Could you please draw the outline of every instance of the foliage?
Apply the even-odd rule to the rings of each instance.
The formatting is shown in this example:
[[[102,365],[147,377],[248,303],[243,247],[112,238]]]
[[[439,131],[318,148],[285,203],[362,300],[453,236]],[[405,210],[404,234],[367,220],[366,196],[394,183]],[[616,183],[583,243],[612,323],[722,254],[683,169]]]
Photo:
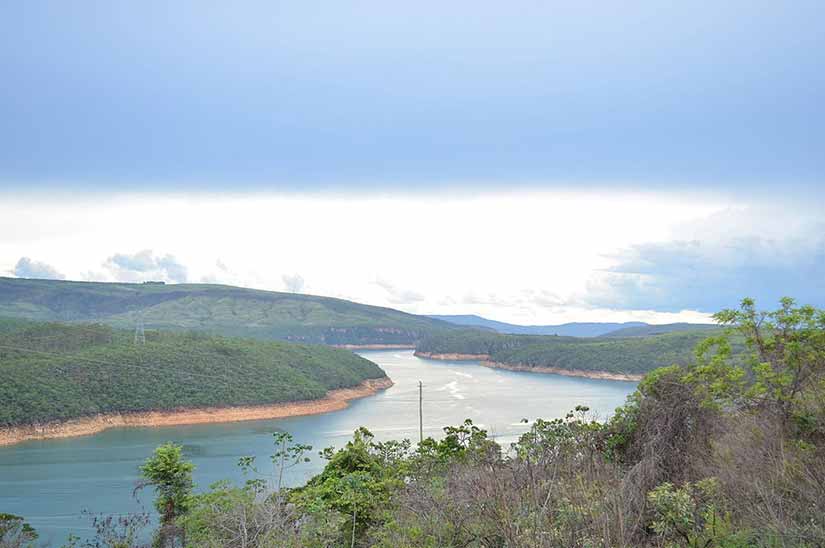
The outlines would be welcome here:
[[[405,464],[410,448],[409,442],[375,442],[373,434],[365,428],[359,428],[355,433],[353,439],[337,452],[328,447],[320,455],[329,461],[323,471],[309,481],[307,485],[291,493],[290,499],[301,507],[329,510],[350,517],[344,525],[347,537],[355,538],[376,522],[389,503],[391,494],[403,484]]]
[[[304,454],[312,450],[312,446],[304,444],[293,444],[294,437],[287,432],[277,432],[273,434],[275,448],[275,452],[270,458],[277,475],[275,486],[276,491],[281,491],[284,471],[301,463],[311,461]],[[245,474],[252,472],[262,474],[255,466],[256,456],[242,456],[238,464]],[[267,487],[267,482],[262,478],[247,479],[247,486],[257,492],[264,492]]]
[[[71,535],[66,543],[60,548],[149,548],[147,544],[140,542],[142,531],[149,525],[149,514],[142,513],[113,516],[109,515],[93,515],[92,520],[92,527],[95,532],[95,537],[82,542],[78,536]]]
[[[734,532],[730,514],[721,507],[719,482],[714,478],[707,478],[693,484],[687,483],[678,488],[669,483],[663,483],[648,493],[648,498],[655,516],[651,526],[654,532],[673,546],[685,546],[693,548],[723,547],[730,548],[751,546],[745,531]]]
[[[625,338],[583,338],[552,336],[506,335],[475,330],[460,330],[432,333],[422,339],[417,346],[419,352],[469,354],[489,356],[490,361],[529,367],[548,367],[573,370],[600,371],[623,374],[642,374],[672,364],[690,364],[693,360],[695,346],[714,330],[701,329],[666,333],[653,336]],[[737,350],[740,345],[737,340],[735,346]]]
[[[779,414],[787,421],[796,419],[798,425],[805,422],[811,397],[811,389],[825,378],[825,311],[809,306],[797,306],[792,298],[782,298],[780,309],[770,312],[758,312],[752,299],[744,299],[739,310],[723,310],[714,316],[721,324],[730,326],[745,337],[749,351],[748,363],[753,380],[741,396],[747,404],[766,408]]]
[[[155,505],[161,516],[162,523],[167,524],[173,523],[176,517],[185,513],[189,506],[193,486],[192,473],[195,467],[192,463],[183,460],[182,453],[182,446],[171,443],[166,443],[155,449],[153,456],[146,461],[140,468],[143,479],[141,487],[150,486],[155,489],[156,495]]]
[[[22,517],[6,513],[0,513],[0,548],[22,548],[33,547],[38,535],[34,528],[29,524]]]
[[[321,512],[301,509],[276,494],[267,496],[250,487],[241,488],[233,487],[224,481],[211,486],[209,491],[193,496],[191,511],[177,521],[185,532],[186,548],[287,548],[336,546],[344,518],[330,511]]]
[[[322,398],[328,390],[354,386],[366,379],[384,377],[383,371],[373,363],[350,352],[317,345],[313,346],[282,342],[227,338],[194,333],[146,332],[146,345],[134,345],[133,333],[98,324],[79,325],[30,323],[0,335],[0,368],[3,378],[0,388],[0,427],[67,419],[104,413],[134,412],[192,407],[264,404]]]

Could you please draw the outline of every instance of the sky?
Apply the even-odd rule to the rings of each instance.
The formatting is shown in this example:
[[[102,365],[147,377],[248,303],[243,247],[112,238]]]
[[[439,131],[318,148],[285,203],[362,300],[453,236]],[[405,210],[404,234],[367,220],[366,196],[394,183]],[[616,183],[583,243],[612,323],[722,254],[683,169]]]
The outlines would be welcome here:
[[[770,307],[782,294],[825,307],[825,70],[825,3],[814,1],[653,2],[326,2],[62,1],[3,2],[0,16],[0,275],[117,281],[213,282],[337,296],[419,313],[475,313],[517,323],[580,321],[699,321],[749,295]]]

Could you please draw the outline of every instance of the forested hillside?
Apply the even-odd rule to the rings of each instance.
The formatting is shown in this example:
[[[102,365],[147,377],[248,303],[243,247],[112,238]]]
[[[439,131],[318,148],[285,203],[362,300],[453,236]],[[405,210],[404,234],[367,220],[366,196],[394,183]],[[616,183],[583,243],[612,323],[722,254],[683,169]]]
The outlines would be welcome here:
[[[475,330],[456,331],[430,334],[422,339],[417,346],[416,352],[431,354],[463,354],[487,356],[490,362],[530,367],[553,368],[594,372],[600,371],[612,373],[634,375],[643,374],[656,368],[673,364],[689,364],[692,360],[696,344],[708,336],[708,330],[694,330],[643,337],[621,338],[582,338],[553,336],[505,335]]]
[[[192,333],[147,331],[145,345],[135,345],[133,333],[98,324],[75,325],[7,320],[0,320],[0,427],[67,419],[102,413],[127,412],[195,407],[264,404],[322,398],[328,390],[355,386],[367,379],[382,378],[386,375],[377,365],[348,351],[317,345],[305,345],[276,341],[258,341]]]
[[[143,284],[80,282],[10,278],[0,278],[0,316],[47,321],[76,322],[92,321],[122,328],[133,328],[140,319],[148,328],[197,331],[224,335],[330,344],[385,344],[412,345],[422,334],[435,330],[453,329],[453,325],[434,319],[405,313],[392,309],[360,304],[340,299],[308,295],[255,290],[229,286],[201,284]]]

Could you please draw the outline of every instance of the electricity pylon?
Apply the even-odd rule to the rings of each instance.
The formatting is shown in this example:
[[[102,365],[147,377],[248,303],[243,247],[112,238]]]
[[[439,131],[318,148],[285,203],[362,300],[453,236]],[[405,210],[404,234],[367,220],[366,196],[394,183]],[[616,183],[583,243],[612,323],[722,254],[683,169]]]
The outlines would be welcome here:
[[[145,345],[146,340],[145,335],[143,316],[138,316],[136,321],[136,325],[134,339],[134,343],[137,347],[137,345]]]

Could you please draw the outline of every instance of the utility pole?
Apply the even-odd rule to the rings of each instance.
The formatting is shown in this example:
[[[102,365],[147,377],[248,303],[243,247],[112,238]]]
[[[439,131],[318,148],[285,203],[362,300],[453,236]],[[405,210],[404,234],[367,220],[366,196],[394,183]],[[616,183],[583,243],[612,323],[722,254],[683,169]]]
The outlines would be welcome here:
[[[419,433],[420,443],[423,442],[423,383],[419,379]]]

